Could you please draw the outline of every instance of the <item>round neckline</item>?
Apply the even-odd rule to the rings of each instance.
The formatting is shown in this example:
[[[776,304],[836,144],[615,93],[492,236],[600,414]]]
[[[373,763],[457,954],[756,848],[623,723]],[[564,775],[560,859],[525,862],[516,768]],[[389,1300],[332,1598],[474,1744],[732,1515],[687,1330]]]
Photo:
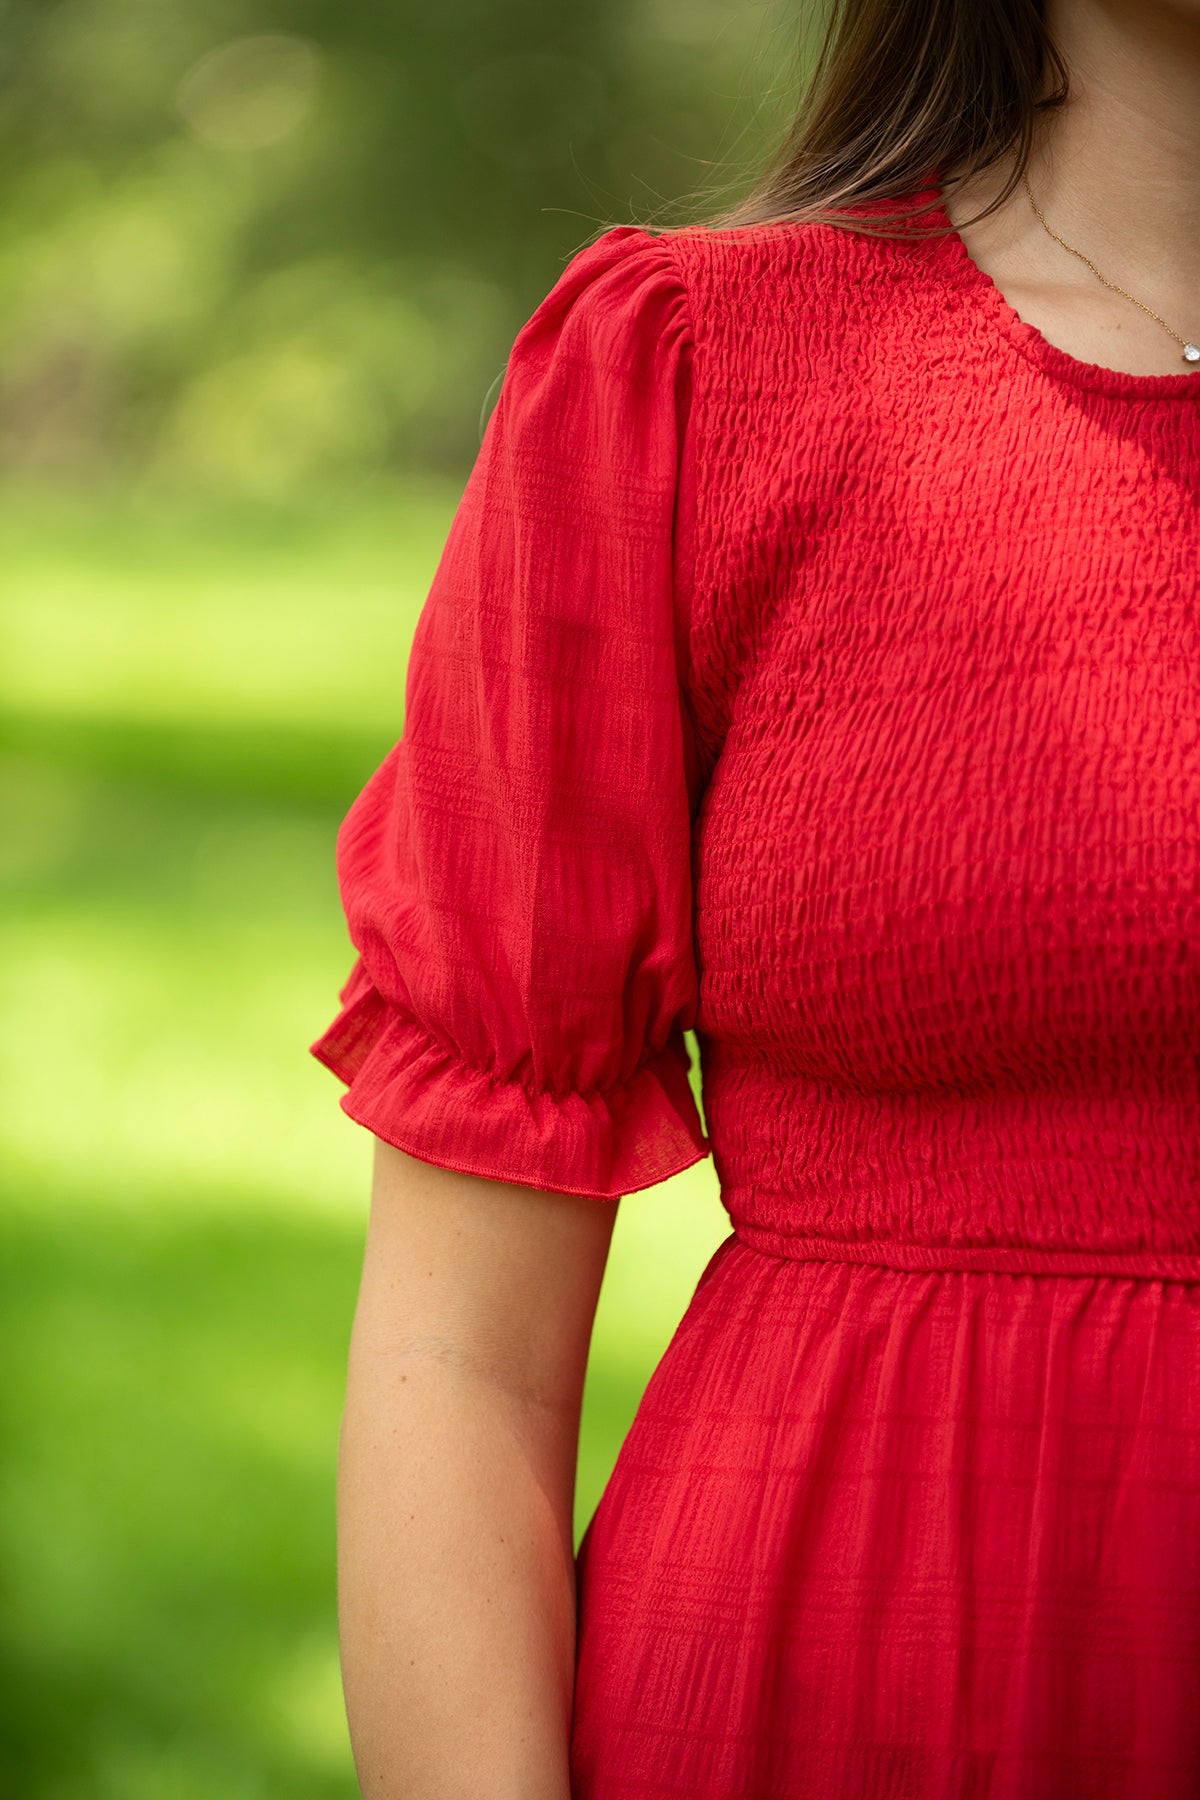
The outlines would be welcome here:
[[[948,214],[941,186],[941,171],[936,171],[912,199],[923,217],[946,229],[942,235],[925,238],[945,272],[956,277],[962,290],[972,296],[985,323],[1000,333],[1022,356],[1052,378],[1095,393],[1132,400],[1200,399],[1200,373],[1142,374],[1119,370],[1080,359],[1054,344],[1012,307],[992,277],[976,262]]]

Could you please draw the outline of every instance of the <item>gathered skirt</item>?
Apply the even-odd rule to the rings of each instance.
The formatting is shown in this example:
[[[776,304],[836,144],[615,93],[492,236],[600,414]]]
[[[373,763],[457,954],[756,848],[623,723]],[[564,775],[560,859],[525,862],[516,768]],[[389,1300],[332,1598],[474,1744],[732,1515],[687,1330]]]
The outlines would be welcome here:
[[[1193,1800],[1200,1795],[1200,1282],[1124,1276],[895,1269],[870,1263],[771,1257],[731,1236],[719,1246],[649,1384],[578,1554],[579,1635],[571,1754],[573,1800],[1132,1800]]]

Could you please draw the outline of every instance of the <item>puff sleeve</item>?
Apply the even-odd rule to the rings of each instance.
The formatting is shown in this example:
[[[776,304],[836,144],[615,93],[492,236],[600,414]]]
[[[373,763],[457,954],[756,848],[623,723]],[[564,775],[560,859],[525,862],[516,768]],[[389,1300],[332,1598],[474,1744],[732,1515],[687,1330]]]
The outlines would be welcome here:
[[[697,803],[695,753],[684,696],[687,637],[675,555],[678,477],[690,406],[692,341],[685,295],[668,242],[622,225],[577,254],[516,338],[493,412],[418,620],[407,669],[402,737],[353,804],[338,836],[338,881],[357,960],[335,1021],[311,1049],[346,1085],[343,1110],[381,1138],[445,1168],[605,1199],[653,1185],[710,1153],[691,1088],[685,1030],[694,1023],[698,987],[692,936],[691,825]]]

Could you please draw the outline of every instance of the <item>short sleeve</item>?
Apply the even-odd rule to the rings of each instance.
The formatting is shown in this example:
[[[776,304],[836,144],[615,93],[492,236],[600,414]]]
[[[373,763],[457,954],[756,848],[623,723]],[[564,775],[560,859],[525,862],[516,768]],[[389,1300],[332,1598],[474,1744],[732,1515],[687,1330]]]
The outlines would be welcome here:
[[[341,1012],[311,1050],[346,1084],[343,1110],[382,1139],[445,1168],[606,1199],[653,1185],[710,1153],[691,1087],[685,1031],[694,1024],[698,984],[692,933],[691,827],[697,800],[695,750],[684,700],[686,650],[674,553],[679,468],[690,403],[692,341],[685,294],[667,241],[623,225],[577,254],[515,340],[498,399],[417,623],[407,670],[402,737],[353,804],[338,836],[338,882],[358,962],[341,996]]]

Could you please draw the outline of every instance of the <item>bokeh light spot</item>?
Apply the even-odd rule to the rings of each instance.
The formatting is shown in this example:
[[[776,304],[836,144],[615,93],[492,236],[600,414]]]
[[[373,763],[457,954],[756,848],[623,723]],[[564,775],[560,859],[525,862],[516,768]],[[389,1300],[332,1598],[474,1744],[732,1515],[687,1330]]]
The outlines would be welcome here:
[[[290,138],[305,122],[314,106],[321,73],[322,51],[308,39],[288,34],[262,34],[238,38],[205,55],[187,72],[176,91],[176,106],[195,135],[222,148],[241,150],[264,148]]]

